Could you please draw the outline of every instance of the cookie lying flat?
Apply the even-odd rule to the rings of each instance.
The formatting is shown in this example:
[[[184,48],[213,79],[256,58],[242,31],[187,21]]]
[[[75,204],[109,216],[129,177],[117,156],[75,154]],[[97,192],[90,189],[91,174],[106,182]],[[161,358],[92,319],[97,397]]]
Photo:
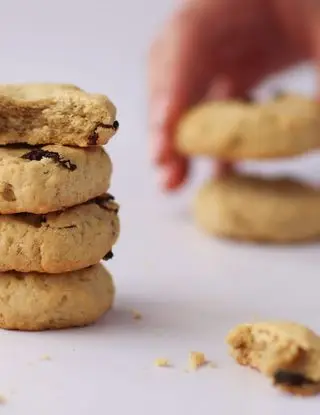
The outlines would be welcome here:
[[[301,154],[320,147],[320,104],[301,96],[287,95],[262,104],[230,101],[231,102],[213,102],[205,103],[191,110],[181,121],[177,131],[176,144],[179,151],[187,155],[198,155],[213,156],[228,160],[262,159],[293,156]]]
[[[109,157],[101,147],[83,149],[58,145],[53,145],[40,148],[18,147],[0,147],[0,214],[24,212],[35,213],[47,213],[85,202],[103,193],[109,188],[112,171],[112,165]]]
[[[112,307],[114,296],[114,287],[111,275],[100,263],[91,267],[82,270],[60,274],[45,274],[8,272],[0,275],[0,328],[30,331],[37,331],[51,329],[60,329],[87,325],[93,323]]]
[[[238,363],[242,365],[247,365],[257,369],[267,376],[272,378],[275,385],[280,388],[291,393],[302,395],[312,395],[320,392],[320,338],[313,332],[307,328],[298,324],[287,322],[260,322],[262,323],[244,324],[238,326],[230,332],[227,338],[231,354]]]
[[[25,143],[33,145],[40,144],[58,144],[78,146],[82,147],[106,144],[120,126],[116,119],[116,109],[112,102],[104,95],[93,94],[87,93],[76,86],[65,84],[9,84],[0,86],[0,144]]]
[[[110,195],[105,195],[86,203],[65,210],[44,215],[38,215],[30,214],[0,215],[0,272],[14,270],[22,272],[29,272],[34,271],[52,273],[59,273],[77,270],[98,263],[106,254],[110,253],[119,236],[120,228],[118,213],[119,205],[112,200]]]
[[[210,234],[238,239],[271,242],[293,242],[320,239],[320,191],[288,179],[277,179],[271,180],[235,175],[230,175],[219,179],[208,181],[200,190],[194,202],[194,215],[199,227]]]

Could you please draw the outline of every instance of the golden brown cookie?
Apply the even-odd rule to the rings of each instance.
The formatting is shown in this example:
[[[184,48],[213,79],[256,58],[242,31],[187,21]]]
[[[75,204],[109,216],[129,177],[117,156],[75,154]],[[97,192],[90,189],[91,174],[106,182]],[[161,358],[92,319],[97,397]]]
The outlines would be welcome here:
[[[118,215],[119,206],[113,200],[111,195],[104,195],[84,204],[75,206],[63,211],[40,215],[28,214],[0,215],[0,272],[14,270],[22,272],[34,272],[57,273],[73,271],[98,263],[104,256],[108,257],[112,255],[111,251],[119,236],[120,226]]]
[[[59,210],[85,202],[107,191],[110,185],[112,170],[111,160],[102,147],[97,147],[84,149],[59,145],[51,145],[38,148],[32,148],[25,146],[14,146],[0,147],[0,214],[26,212],[39,214]]]
[[[93,323],[112,307],[114,299],[114,287],[111,275],[100,263],[91,267],[77,271],[59,274],[44,274],[9,272],[0,274],[0,328],[28,331],[38,331],[50,329],[58,329],[89,325]]]
[[[285,95],[261,104],[235,101],[221,102],[210,102],[204,103],[192,109],[182,119],[177,129],[176,144],[179,151],[184,154],[194,156],[212,156],[227,160],[263,159],[292,156],[302,154],[311,150],[320,148],[320,104],[302,96],[296,95]]]
[[[260,371],[273,380],[274,385],[288,392],[299,395],[312,395],[320,392],[320,338],[311,330],[301,325],[290,322],[260,322],[262,323],[242,324],[234,328],[229,334],[227,338],[227,342],[230,347],[230,353],[239,364],[243,365],[247,365]]]
[[[265,179],[233,174],[221,178],[208,181],[199,191],[194,202],[194,212],[196,223],[207,233],[219,236],[254,241],[275,242],[279,243],[315,240],[320,238],[320,189],[315,189],[303,184],[286,179]]]
[[[89,146],[106,144],[115,133],[119,126],[116,116],[116,109],[112,102],[104,95],[88,93],[73,85],[63,84],[43,84],[16,84],[0,85],[0,144],[23,143],[34,145],[41,144],[58,144],[85,147]]]

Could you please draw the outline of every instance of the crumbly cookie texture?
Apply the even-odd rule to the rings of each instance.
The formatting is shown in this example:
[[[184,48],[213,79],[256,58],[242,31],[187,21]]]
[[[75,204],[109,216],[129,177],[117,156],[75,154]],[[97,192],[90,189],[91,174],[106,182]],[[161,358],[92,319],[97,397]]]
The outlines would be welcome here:
[[[284,95],[263,103],[253,103],[232,101],[220,102],[207,102],[192,109],[182,118],[177,130],[176,145],[181,153],[194,156],[213,156],[228,160],[263,159],[292,156],[302,154],[311,150],[320,148],[320,104],[300,95]]]
[[[73,85],[63,84],[9,84],[0,86],[0,144],[25,143],[33,145],[56,144],[78,146],[83,147],[106,144],[115,133],[119,126],[116,116],[116,106],[104,95],[88,93]]]
[[[142,314],[138,311],[134,309],[132,311],[131,309],[132,316],[134,320],[141,320],[142,318]]]
[[[200,228],[209,234],[243,240],[280,243],[286,243],[320,239],[320,189],[316,189],[303,184],[286,179],[265,179],[231,174],[226,176],[208,181],[199,191],[194,202],[194,213],[195,219]]]
[[[0,147],[0,214],[9,214],[23,212],[41,214],[59,210],[85,202],[107,191],[110,185],[112,170],[112,164],[109,157],[102,147],[84,149],[59,145],[50,145],[41,147],[16,146]]]
[[[111,195],[105,195],[84,204],[72,207],[63,211],[50,213],[46,215],[40,215],[28,214],[0,215],[0,272],[14,270],[22,272],[29,272],[34,271],[48,273],[58,273],[78,270],[97,263],[110,252],[113,246],[117,241],[120,230],[120,224],[118,214],[119,207],[113,200]]]
[[[267,376],[272,378],[274,385],[285,391],[299,395],[312,395],[320,392],[320,337],[309,329],[301,325],[290,322],[278,322],[274,321],[249,324],[242,324],[234,328],[227,337],[227,342],[230,347],[230,353],[239,364],[251,366],[253,368],[257,369]]]
[[[188,365],[191,370],[196,370],[205,365],[207,362],[206,358],[204,353],[195,351],[193,351],[189,353],[188,361]]]
[[[2,273],[0,280],[0,328],[28,331],[39,331],[43,330],[69,328],[79,326],[85,326],[93,323],[101,317],[113,304],[115,291],[111,275],[100,263],[91,267],[77,271],[53,275],[49,274],[25,273],[12,272]]]
[[[169,360],[165,358],[158,358],[154,361],[154,365],[158,367],[171,367],[171,364]]]

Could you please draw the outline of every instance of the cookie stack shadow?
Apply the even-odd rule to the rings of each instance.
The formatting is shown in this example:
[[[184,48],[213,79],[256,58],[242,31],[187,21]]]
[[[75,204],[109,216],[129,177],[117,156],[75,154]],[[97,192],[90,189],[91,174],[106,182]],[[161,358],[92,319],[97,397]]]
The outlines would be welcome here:
[[[203,156],[220,159],[236,166],[238,162],[252,160],[261,161],[299,156],[320,148],[320,105],[311,99],[299,95],[281,94],[266,102],[260,103],[232,101],[204,103],[192,109],[182,119],[177,129],[176,146],[180,153],[187,156]],[[236,239],[261,242],[289,243],[320,240],[320,188],[310,184],[288,177],[279,177],[275,179],[251,176],[237,172],[236,168],[207,181],[199,191],[194,202],[194,216],[196,222],[202,230],[209,234]]]
[[[35,330],[57,329],[88,325],[100,318],[113,304],[115,290],[112,277],[100,261],[113,258],[112,249],[116,243],[121,229],[118,214],[119,206],[113,197],[108,192],[113,168],[110,158],[102,146],[108,142],[118,129],[115,107],[106,96],[88,93],[72,85],[40,84],[0,85],[0,308],[0,327],[8,329]]]

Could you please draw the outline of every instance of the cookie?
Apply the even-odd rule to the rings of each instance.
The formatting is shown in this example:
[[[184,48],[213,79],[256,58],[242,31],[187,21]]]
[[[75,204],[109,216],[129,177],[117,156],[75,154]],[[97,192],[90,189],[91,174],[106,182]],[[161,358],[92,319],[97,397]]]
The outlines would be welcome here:
[[[297,95],[285,95],[261,104],[255,103],[231,101],[227,102],[210,102],[202,104],[194,108],[182,118],[177,130],[176,143],[178,150],[184,154],[194,156],[212,156],[231,161],[250,159],[264,159],[286,157],[303,154],[311,150],[320,148],[320,105],[310,99]]]
[[[52,145],[39,148],[24,146],[0,147],[0,214],[9,214],[23,212],[39,214],[59,210],[85,202],[105,192],[109,188],[112,171],[112,164],[110,158],[101,147],[83,149],[58,145]]]
[[[112,102],[104,95],[88,93],[73,85],[63,84],[9,84],[0,86],[0,144],[25,143],[33,145],[58,144],[85,147],[106,144],[115,133],[119,126],[116,116],[116,109]]]
[[[233,329],[229,334],[227,338],[227,342],[230,347],[230,353],[239,364],[249,366],[258,370],[273,380],[274,385],[288,392],[299,395],[312,395],[320,392],[320,337],[316,335],[313,331],[301,325],[290,322],[260,322],[262,323],[242,324]]]
[[[50,213],[45,215],[37,215],[24,213],[11,215],[0,215],[0,272],[14,270],[22,272],[31,272],[58,273],[78,270],[97,263],[104,257],[108,258],[111,254],[113,245],[117,242],[120,230],[118,214],[119,205],[112,200],[110,195],[106,195],[81,205],[75,206],[63,211]]]
[[[112,307],[114,298],[114,287],[111,275],[100,263],[91,267],[77,271],[52,275],[47,274],[8,272],[0,274],[0,328],[30,331],[36,331],[67,328],[92,324],[103,315],[106,311]]]
[[[320,189],[311,188],[304,184],[286,179],[265,179],[233,174],[221,178],[208,181],[199,191],[194,201],[194,216],[199,227],[209,234],[243,240],[280,243],[316,240],[320,238]]]

